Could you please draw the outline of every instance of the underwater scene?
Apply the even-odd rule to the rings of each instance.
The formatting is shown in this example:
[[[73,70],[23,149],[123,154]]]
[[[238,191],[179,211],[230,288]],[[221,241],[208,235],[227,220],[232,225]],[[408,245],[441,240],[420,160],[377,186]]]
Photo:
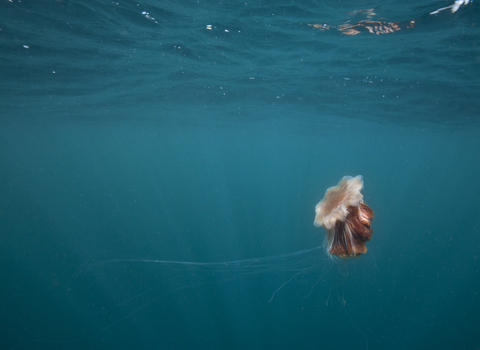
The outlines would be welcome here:
[[[327,0],[233,1],[215,0],[84,0],[0,0],[0,348],[9,350],[70,349],[366,349],[480,349],[480,113],[480,2],[465,0]]]

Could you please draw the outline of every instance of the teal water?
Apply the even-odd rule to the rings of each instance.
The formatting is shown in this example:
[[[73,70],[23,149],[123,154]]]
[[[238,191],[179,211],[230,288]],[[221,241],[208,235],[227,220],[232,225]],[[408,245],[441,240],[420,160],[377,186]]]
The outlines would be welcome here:
[[[436,9],[451,5],[453,1],[144,1],[48,1],[0,1],[0,296],[0,348],[14,349],[479,349],[480,265],[480,190],[476,177],[480,171],[479,100],[480,68],[479,3],[470,1],[453,13],[449,9],[430,15]],[[375,212],[374,233],[366,255],[347,261],[331,261],[322,249],[324,230],[313,226],[315,205],[344,175],[363,175],[365,200]],[[370,34],[367,27],[374,22],[393,23],[388,27],[401,29],[388,34]],[[345,35],[344,24],[357,24],[358,35]]]

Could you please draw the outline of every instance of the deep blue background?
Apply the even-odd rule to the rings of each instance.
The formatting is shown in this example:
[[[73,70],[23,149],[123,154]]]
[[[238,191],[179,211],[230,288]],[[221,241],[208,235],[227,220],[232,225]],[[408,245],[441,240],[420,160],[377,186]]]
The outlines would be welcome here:
[[[473,349],[480,347],[479,248],[480,204],[479,73],[479,4],[470,2],[453,14],[447,10],[435,16],[428,13],[451,3],[447,1],[282,1],[271,2],[167,1],[120,2],[94,1],[69,2],[55,1],[21,2],[0,2],[0,297],[0,347],[8,349],[367,349]],[[364,198],[376,213],[368,254],[346,262],[329,260],[321,246],[325,232],[313,226],[314,208],[327,188],[334,185],[345,175],[364,175]],[[364,20],[406,23],[415,19],[415,27],[386,35],[342,35],[335,26]],[[308,25],[328,22],[332,29],[323,32]]]

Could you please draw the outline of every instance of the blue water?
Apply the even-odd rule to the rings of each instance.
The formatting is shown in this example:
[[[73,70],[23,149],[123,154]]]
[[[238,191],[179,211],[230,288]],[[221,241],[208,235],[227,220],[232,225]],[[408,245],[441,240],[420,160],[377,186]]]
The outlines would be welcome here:
[[[0,1],[0,349],[478,349],[480,345],[480,190],[477,177],[480,172],[480,57],[479,2],[468,2],[452,13],[449,8],[431,16],[431,11],[451,5],[453,1],[106,1]],[[315,205],[344,175],[363,175],[365,201],[376,212],[367,254],[347,261],[329,259],[322,247],[324,230],[313,226]],[[373,34],[366,28],[380,22],[393,33]],[[360,31],[350,36],[342,28],[351,25]]]

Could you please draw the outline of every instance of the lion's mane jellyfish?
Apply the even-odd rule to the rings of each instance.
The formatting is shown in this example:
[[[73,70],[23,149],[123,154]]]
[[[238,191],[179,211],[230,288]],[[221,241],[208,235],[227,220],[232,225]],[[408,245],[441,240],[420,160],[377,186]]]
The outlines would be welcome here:
[[[315,218],[314,225],[318,227],[323,226],[326,231],[326,235],[324,243],[327,252],[330,256],[334,255],[344,259],[352,257],[356,257],[367,252],[366,242],[369,241],[373,233],[371,226],[372,219],[374,218],[374,213],[372,209],[364,203],[361,191],[363,187],[363,177],[360,175],[355,177],[347,176],[343,177],[340,182],[336,186],[328,188],[323,199],[315,206]]]

